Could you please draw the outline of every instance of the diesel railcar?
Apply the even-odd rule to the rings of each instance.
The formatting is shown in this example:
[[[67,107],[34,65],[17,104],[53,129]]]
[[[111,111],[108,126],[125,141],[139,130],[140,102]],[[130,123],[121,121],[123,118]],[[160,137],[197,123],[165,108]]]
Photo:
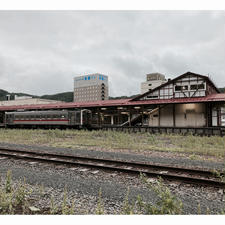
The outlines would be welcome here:
[[[6,127],[33,127],[31,128],[40,127],[45,127],[49,128],[54,127],[58,128],[63,127],[79,128],[84,127],[90,127],[91,123],[91,113],[89,110],[83,109],[85,110],[56,110],[34,111],[22,111],[6,112],[5,115],[5,120],[4,122]]]

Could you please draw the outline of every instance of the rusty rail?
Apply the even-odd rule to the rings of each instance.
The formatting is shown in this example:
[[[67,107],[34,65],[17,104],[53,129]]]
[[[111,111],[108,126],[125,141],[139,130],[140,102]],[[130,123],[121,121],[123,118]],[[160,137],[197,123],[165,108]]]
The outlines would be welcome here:
[[[151,177],[156,177],[160,176],[164,179],[174,181],[181,181],[189,183],[213,186],[223,188],[225,188],[225,183],[220,180],[221,179],[216,178],[213,172],[209,170],[204,170],[188,168],[151,164],[136,162],[107,159],[97,158],[93,158],[81,156],[68,155],[51,153],[47,152],[42,152],[30,151],[18,149],[10,149],[0,147],[0,156],[19,159],[37,161],[52,163],[62,164],[72,166],[79,166],[98,169],[118,171],[120,172],[138,175],[141,173],[143,173]],[[222,171],[218,171],[220,176],[224,176],[224,173]]]

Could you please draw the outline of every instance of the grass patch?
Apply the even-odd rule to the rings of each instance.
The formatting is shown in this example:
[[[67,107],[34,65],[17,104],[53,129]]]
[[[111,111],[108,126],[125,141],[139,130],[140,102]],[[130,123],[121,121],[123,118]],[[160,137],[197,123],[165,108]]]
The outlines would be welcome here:
[[[173,152],[187,153],[191,154],[193,159],[198,157],[196,155],[213,156],[223,158],[225,157],[225,137],[216,136],[206,137],[194,136],[190,134],[185,136],[176,134],[161,134],[139,133],[129,133],[114,131],[105,131],[67,130],[41,130],[11,129],[0,129],[0,142],[5,142],[18,144],[37,145],[41,145],[66,148],[95,148],[107,150],[108,149],[128,149],[131,151],[153,150]]]

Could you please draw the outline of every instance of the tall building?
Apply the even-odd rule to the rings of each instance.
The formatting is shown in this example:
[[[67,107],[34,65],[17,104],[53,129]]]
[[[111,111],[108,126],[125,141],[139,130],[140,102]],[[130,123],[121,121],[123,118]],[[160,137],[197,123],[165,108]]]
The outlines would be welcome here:
[[[145,93],[167,82],[166,78],[165,80],[165,75],[158,73],[150,73],[152,74],[147,74],[146,77],[146,82],[142,82],[141,85],[141,94]]]
[[[92,101],[107,100],[108,98],[108,76],[102,74],[96,73],[94,74],[90,74],[82,76],[75,77],[74,80],[74,102],[85,102]]]

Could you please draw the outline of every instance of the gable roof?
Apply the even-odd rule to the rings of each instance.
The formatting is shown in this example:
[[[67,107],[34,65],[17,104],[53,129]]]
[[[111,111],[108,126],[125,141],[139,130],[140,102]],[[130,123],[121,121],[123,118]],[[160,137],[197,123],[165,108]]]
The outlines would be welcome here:
[[[206,80],[214,87],[218,94],[219,93],[221,92],[218,89],[209,77],[207,76],[202,75],[191,72],[187,72],[183,74],[173,79],[172,79],[165,83],[151,90],[132,99],[131,100],[131,101],[135,101],[138,100],[143,97],[147,95],[168,85],[175,82],[176,81],[183,78],[184,77],[188,75],[192,75],[200,77]]]

